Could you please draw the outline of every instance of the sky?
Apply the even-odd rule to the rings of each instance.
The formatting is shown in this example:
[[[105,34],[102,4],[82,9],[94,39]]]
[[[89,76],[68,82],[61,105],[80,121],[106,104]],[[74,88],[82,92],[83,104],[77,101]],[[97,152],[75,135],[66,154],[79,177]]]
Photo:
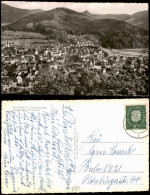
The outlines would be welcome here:
[[[141,11],[148,10],[148,3],[85,3],[63,2],[39,2],[33,1],[29,2],[21,1],[3,1],[1,2],[11,6],[24,9],[37,9],[50,10],[59,7],[64,7],[80,12],[87,10],[91,13],[94,14],[132,14]]]

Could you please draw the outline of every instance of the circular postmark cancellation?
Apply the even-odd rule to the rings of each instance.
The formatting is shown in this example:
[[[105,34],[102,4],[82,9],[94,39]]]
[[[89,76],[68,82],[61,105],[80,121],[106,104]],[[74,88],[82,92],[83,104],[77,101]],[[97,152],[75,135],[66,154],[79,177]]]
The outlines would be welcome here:
[[[125,107],[125,111],[124,126],[126,133],[130,136],[138,139],[143,138],[149,135],[148,114],[147,115],[146,105],[126,105]]]

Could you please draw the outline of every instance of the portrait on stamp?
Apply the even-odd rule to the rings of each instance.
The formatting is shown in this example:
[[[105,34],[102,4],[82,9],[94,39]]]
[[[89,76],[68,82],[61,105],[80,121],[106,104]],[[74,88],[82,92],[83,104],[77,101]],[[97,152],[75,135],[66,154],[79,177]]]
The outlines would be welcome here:
[[[144,105],[139,105],[135,106],[126,106],[126,129],[129,130],[134,129],[132,130],[137,129],[146,129],[146,106]]]

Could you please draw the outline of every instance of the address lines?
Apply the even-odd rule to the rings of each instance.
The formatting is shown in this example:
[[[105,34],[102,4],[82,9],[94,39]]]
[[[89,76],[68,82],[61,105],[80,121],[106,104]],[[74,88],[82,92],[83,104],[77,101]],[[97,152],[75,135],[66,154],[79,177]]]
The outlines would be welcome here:
[[[81,144],[106,144],[104,143],[109,144],[142,144],[145,142],[81,142]],[[130,157],[131,155],[133,156],[140,155],[138,156],[142,156],[145,154],[129,154]],[[105,154],[102,156],[111,156],[114,154]],[[124,154],[116,154],[115,155],[121,156]],[[92,155],[90,154],[80,154],[83,155]],[[94,155],[103,155],[101,154],[91,154]],[[126,155],[127,157],[127,154]]]
[[[120,142],[116,141],[118,142],[79,142],[82,144],[102,144],[100,143],[105,144],[105,143],[110,144],[108,143],[112,144],[120,144],[118,143],[123,144],[142,144],[145,142]],[[114,174],[115,173],[123,174],[125,173],[129,174],[131,173],[140,174],[144,173],[142,174],[146,173],[143,171],[130,171],[114,172],[115,171],[109,172],[93,171],[91,172],[94,173],[106,173],[104,174],[110,173]],[[114,154],[93,154],[91,155],[98,156],[114,156]],[[132,156],[130,155],[135,156],[142,156],[145,154],[126,154],[126,156]],[[116,155],[119,156],[123,156],[123,154],[115,154],[116,157]],[[88,156],[92,154],[80,154],[82,155],[86,155]]]

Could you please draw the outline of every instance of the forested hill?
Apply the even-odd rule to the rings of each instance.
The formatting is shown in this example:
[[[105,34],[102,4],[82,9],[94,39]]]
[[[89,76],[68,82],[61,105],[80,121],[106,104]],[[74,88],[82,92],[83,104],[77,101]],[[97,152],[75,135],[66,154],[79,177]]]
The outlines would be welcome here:
[[[32,14],[2,28],[5,30],[29,31],[33,31],[43,33],[49,36],[56,34],[56,31],[63,36],[63,32],[76,35],[77,34],[94,34],[99,36],[100,43],[103,47],[120,48],[127,48],[144,47],[148,47],[148,31],[141,29],[130,24],[124,21],[111,19],[101,19],[95,18],[90,16],[90,14],[81,13],[65,8],[58,8],[48,11],[43,11]]]
[[[142,12],[138,12],[132,15],[131,16],[130,18],[125,21],[140,28],[142,28],[146,30],[148,30],[149,26],[148,24],[149,24],[148,18],[149,20],[148,11],[140,11]]]
[[[147,10],[138,12],[131,15],[127,14],[92,14],[86,10],[86,11],[83,12],[84,15],[87,15],[96,19],[110,19],[121,20],[126,22],[135,26],[143,29],[148,30],[148,21],[149,15],[148,17],[148,12]]]
[[[35,13],[41,11],[43,11],[38,9],[33,10],[23,9],[17,8],[7,5],[3,3],[1,3],[1,24],[3,25],[5,23],[12,23],[33,13]]]

